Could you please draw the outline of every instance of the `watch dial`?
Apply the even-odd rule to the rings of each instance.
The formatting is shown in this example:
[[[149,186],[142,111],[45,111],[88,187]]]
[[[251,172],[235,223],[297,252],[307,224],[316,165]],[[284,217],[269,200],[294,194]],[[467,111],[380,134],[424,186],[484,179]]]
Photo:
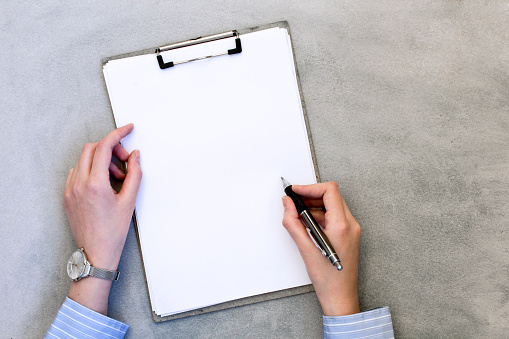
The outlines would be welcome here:
[[[84,258],[82,252],[79,250],[75,250],[72,254],[69,259],[67,265],[67,272],[69,276],[71,279],[75,279],[79,278],[84,270]]]

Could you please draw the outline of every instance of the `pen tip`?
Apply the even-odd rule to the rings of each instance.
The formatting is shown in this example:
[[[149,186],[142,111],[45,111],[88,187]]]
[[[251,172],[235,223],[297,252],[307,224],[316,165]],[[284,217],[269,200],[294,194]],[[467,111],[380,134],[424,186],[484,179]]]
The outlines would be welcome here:
[[[281,178],[284,189],[287,189],[285,188],[291,185],[291,184],[282,177]]]
[[[338,271],[340,271],[344,268],[343,267],[340,263],[341,262],[336,261],[334,264],[335,268],[336,267]]]

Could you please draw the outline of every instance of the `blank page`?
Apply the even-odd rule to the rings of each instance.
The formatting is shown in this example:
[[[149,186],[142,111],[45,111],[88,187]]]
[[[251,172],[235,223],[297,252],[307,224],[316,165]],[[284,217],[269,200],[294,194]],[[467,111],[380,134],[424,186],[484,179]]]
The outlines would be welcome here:
[[[296,246],[281,224],[283,213],[281,175],[293,183],[307,184],[316,183],[316,178],[297,83],[290,40],[287,29],[273,28],[240,36],[243,49],[241,54],[221,56],[192,62],[161,70],[154,54],[144,55],[108,61],[104,67],[104,73],[117,127],[133,122],[135,131],[122,142],[127,151],[140,149],[143,177],[136,204],[136,215],[142,253],[152,306],[156,314],[164,316],[250,296],[310,284],[309,278]],[[236,46],[232,38],[161,53],[166,61],[178,61],[225,51]]]

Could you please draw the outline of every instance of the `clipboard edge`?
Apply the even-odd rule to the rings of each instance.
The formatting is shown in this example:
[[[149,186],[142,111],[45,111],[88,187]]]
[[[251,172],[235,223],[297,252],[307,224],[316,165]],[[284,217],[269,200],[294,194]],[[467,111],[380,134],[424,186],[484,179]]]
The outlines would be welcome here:
[[[306,293],[314,292],[314,287],[310,284],[292,288],[256,295],[230,301],[193,310],[165,316],[159,316],[152,310],[152,320],[157,323],[162,322],[179,319],[192,316],[218,311],[239,307],[253,304],[261,302],[274,300]]]

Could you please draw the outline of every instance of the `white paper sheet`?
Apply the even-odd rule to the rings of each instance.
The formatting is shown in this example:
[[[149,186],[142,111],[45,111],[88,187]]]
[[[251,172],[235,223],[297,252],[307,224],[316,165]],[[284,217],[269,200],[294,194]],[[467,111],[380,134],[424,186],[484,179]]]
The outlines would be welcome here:
[[[143,178],[136,204],[137,223],[152,307],[156,314],[163,316],[236,299],[303,285],[310,283],[296,246],[281,224],[283,213],[281,198],[284,194],[280,177],[303,184],[316,182],[297,84],[289,36],[286,29],[275,28],[241,35],[243,51],[236,55],[216,57],[180,65],[164,70],[159,69],[155,55],[145,55],[109,61],[103,69],[117,127],[134,122],[134,132],[122,141],[127,151],[140,149]],[[234,48],[233,38],[162,53],[166,62],[188,59]]]

